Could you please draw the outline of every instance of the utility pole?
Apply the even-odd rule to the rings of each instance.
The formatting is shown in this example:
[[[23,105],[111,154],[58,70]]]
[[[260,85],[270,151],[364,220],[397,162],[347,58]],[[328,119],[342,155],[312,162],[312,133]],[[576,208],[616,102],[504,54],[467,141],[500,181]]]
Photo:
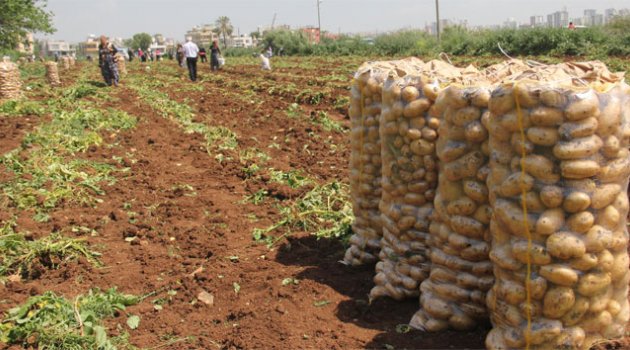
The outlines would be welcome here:
[[[440,25],[439,6],[439,0],[435,0],[436,6],[436,24],[437,36],[438,44],[440,41]]]
[[[321,26],[320,9],[320,4],[324,1],[320,0],[317,0],[317,4],[318,20],[318,27],[320,38],[321,36]]]

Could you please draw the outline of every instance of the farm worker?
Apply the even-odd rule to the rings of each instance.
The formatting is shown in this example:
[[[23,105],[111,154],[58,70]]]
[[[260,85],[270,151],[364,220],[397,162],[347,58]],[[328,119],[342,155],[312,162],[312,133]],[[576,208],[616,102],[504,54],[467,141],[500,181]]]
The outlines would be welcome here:
[[[177,61],[180,67],[184,67],[185,52],[184,51],[182,44],[178,44],[177,47],[176,58],[177,56]]]
[[[199,56],[202,63],[207,62],[206,51],[204,47],[201,47],[199,51]]]
[[[272,46],[270,45],[267,49],[266,53],[266,57],[269,58],[271,58],[273,54]]]
[[[146,62],[146,58],[144,53],[142,49],[140,47],[138,50],[138,56],[142,62]]]
[[[198,46],[193,42],[191,37],[188,37],[186,42],[183,46],[188,68],[191,81],[196,81],[197,75],[197,58],[199,51]]]
[[[101,70],[102,75],[107,85],[110,86],[113,84],[114,86],[118,86],[119,76],[117,67],[114,56],[117,54],[117,50],[114,45],[108,42],[107,38],[103,34],[100,38],[99,51],[99,66]]]
[[[569,22],[568,29],[573,30],[575,30],[575,26],[573,22]]]
[[[261,60],[263,70],[271,70],[270,60],[269,59],[265,54],[261,53],[259,56]]]
[[[219,48],[218,43],[215,39],[211,47],[211,68],[214,72],[214,70],[218,70],[220,67],[219,58],[221,54],[221,52]]]

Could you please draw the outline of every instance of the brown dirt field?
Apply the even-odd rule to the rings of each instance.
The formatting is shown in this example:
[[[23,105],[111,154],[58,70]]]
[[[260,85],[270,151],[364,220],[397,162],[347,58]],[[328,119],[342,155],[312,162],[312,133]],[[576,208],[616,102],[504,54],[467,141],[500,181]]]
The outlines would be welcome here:
[[[149,348],[160,345],[171,339],[190,338],[162,349],[482,349],[489,324],[474,332],[446,332],[434,334],[416,331],[400,332],[396,327],[407,323],[418,308],[418,300],[397,301],[381,299],[368,306],[367,295],[372,287],[373,266],[350,268],[339,263],[345,249],[338,240],[317,239],[305,232],[294,235],[271,249],[252,240],[252,229],[272,224],[280,215],[271,199],[257,205],[242,202],[243,197],[269,185],[262,179],[247,179],[238,160],[220,162],[208,154],[203,137],[198,134],[186,134],[173,122],[159,115],[124,84],[111,94],[119,100],[110,104],[137,117],[139,121],[135,129],[106,136],[106,142],[115,147],[94,147],[81,157],[117,164],[111,157],[120,157],[131,172],[116,175],[119,181],[105,189],[102,203],[94,208],[63,204],[52,212],[50,222],[40,223],[31,220],[32,212],[18,212],[18,228],[40,236],[56,230],[67,233],[70,226],[79,225],[96,230],[98,235],[87,237],[91,247],[102,253],[103,268],[96,268],[84,261],[72,262],[52,271],[43,271],[38,279],[0,284],[0,313],[26,300],[30,296],[51,290],[70,297],[94,287],[107,288],[114,286],[127,293],[141,294],[160,291],[127,312],[141,316],[140,328],[130,331],[132,345]],[[196,113],[195,122],[229,127],[238,135],[239,149],[254,147],[264,150],[271,158],[265,166],[283,170],[299,169],[322,183],[334,180],[348,182],[349,134],[329,132],[303,118],[288,118],[284,112],[293,101],[289,96],[271,96],[265,91],[255,92],[261,104],[247,104],[223,94],[224,84],[199,81],[203,91],[167,91],[172,99],[183,103],[187,98]],[[0,131],[15,136],[0,140],[0,151],[5,152],[19,143],[25,119],[0,119]],[[231,67],[217,73],[226,82],[252,79],[258,72],[255,66]],[[347,127],[348,120],[326,98],[319,106],[300,105],[307,115],[312,111],[323,110]],[[271,190],[279,199],[300,195],[290,188],[279,186]],[[197,296],[202,290],[214,295],[214,304],[210,306],[198,301]],[[131,74],[144,74],[141,65],[128,64]],[[108,322],[115,334],[115,324],[125,324],[125,315]],[[281,281],[288,277],[299,279],[299,284],[283,286]],[[185,87],[189,84],[182,69],[177,85]],[[157,312],[152,301],[163,297],[163,309]],[[310,85],[305,81],[291,80],[302,89]],[[208,67],[200,67],[201,77],[211,74]],[[347,92],[333,87],[334,96]],[[165,290],[174,290],[178,293],[170,297]],[[134,236],[138,238],[128,243],[125,238]],[[236,294],[234,282],[241,287]],[[297,74],[294,69],[281,70]],[[316,74],[326,73],[325,67]],[[275,142],[281,146],[269,148]]]

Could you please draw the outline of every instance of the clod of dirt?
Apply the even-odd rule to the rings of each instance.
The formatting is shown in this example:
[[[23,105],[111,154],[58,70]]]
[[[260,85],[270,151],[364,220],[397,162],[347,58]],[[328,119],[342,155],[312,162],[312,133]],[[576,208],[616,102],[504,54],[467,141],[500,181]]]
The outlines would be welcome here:
[[[197,299],[203,303],[209,306],[213,306],[214,304],[214,296],[211,294],[205,291],[201,291],[197,296]]]
[[[287,312],[287,311],[282,305],[278,305],[275,309],[275,311],[276,311],[281,314],[286,314]]]

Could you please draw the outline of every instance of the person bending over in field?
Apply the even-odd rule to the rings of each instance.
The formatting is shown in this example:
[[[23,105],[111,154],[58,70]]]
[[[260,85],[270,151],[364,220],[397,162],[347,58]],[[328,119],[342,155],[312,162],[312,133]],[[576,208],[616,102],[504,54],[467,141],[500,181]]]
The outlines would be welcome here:
[[[192,38],[188,37],[186,42],[183,47],[185,54],[190,78],[192,82],[196,81],[197,77],[197,60],[199,49],[197,45],[193,41],[192,43]]]
[[[176,58],[177,56],[177,61],[180,67],[184,67],[185,55],[185,53],[182,44],[178,44],[177,47]]]
[[[219,69],[220,67],[219,58],[221,54],[218,44],[219,43],[215,40],[212,45],[211,48],[211,70],[215,71]]]
[[[115,56],[118,51],[117,50],[114,45],[108,42],[107,38],[104,35],[100,37],[99,52],[99,65],[101,72],[106,84],[109,86],[113,85],[118,87],[119,79],[119,75],[117,67],[115,60]]]

